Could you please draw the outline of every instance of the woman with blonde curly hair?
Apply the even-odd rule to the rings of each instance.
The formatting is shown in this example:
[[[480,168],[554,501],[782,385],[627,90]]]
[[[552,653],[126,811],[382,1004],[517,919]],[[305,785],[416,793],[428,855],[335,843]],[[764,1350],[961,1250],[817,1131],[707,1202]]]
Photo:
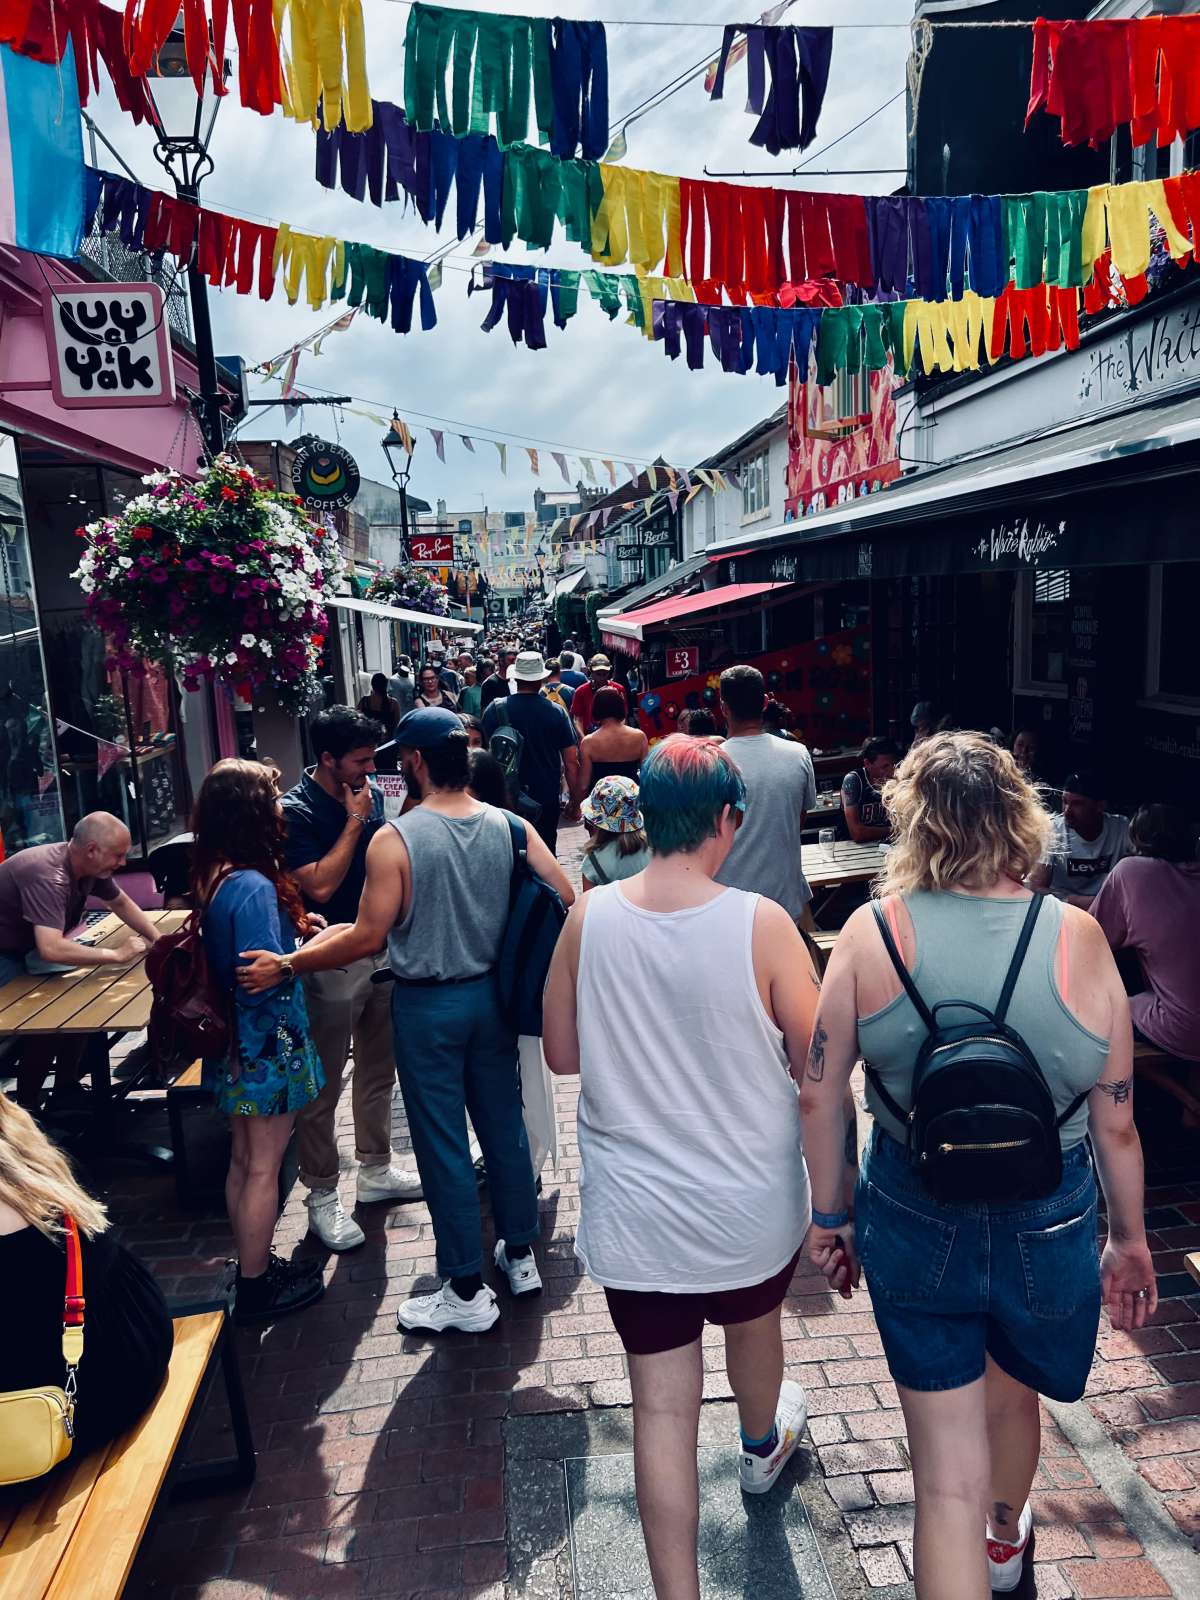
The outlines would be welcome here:
[[[1132,1114],[1132,1036],[1127,998],[1101,931],[1086,913],[1047,897],[1033,911],[1025,879],[1043,855],[1050,820],[1010,754],[979,733],[934,733],[913,748],[883,791],[897,840],[876,893],[896,954],[894,963],[871,905],[849,919],[829,962],[800,1097],[814,1205],[808,1254],[846,1299],[865,1270],[884,1350],[904,1409],[916,1490],[915,1572],[918,1600],[980,1600],[1016,1589],[1032,1552],[1032,1520],[1027,1498],[1040,1453],[1038,1393],[1069,1402],[1082,1396],[1093,1356],[1102,1299],[1115,1329],[1142,1327],[1157,1305],[1154,1274],[1144,1230],[1142,1153]],[[995,1012],[1010,966],[1017,971],[1005,1022],[1027,1045],[1051,1098],[1061,1151],[1061,1179],[1052,1190],[1012,1168],[1012,1198],[949,1201],[931,1188],[929,1153],[912,1130],[914,1065],[930,1031],[896,965],[902,965],[939,1034]],[[844,1091],[860,1054],[869,1064],[867,1101],[876,1121],[860,1174],[852,1224],[841,1202]],[[959,1191],[970,1192],[1003,1144],[943,1144],[933,1155],[970,1164]],[[1102,1257],[1097,1246],[1097,1199],[1089,1135],[1108,1209],[1109,1238]],[[981,1042],[982,1075],[1002,1102],[996,1059]],[[965,1116],[983,1116],[987,1095],[964,1108]],[[1022,962],[1013,957],[1028,926],[1033,930]]]
[[[172,1322],[161,1292],[145,1266],[111,1236],[105,1207],[78,1183],[67,1161],[25,1111],[0,1094],[0,1271],[10,1290],[0,1328],[0,1387],[7,1391],[63,1385],[62,1323],[66,1273],[64,1216],[72,1217],[80,1237],[85,1310],[84,1351],[78,1370],[74,1453],[79,1456],[125,1432],[150,1405],[166,1372],[172,1348]]]

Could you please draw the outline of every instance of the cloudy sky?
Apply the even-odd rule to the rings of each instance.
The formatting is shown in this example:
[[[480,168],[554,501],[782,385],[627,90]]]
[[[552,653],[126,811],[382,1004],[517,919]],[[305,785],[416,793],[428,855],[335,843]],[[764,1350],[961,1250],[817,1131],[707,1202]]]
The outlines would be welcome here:
[[[638,463],[660,456],[681,467],[702,458],[776,407],[781,397],[772,379],[724,374],[709,361],[703,372],[690,372],[619,319],[613,323],[584,295],[576,318],[561,332],[547,320],[547,350],[515,349],[502,325],[489,335],[480,331],[487,298],[466,295],[473,240],[466,240],[446,258],[435,330],[400,336],[360,315],[347,333],[328,339],[319,359],[301,358],[299,387],[354,396],[381,413],[396,407],[415,429],[426,423],[447,429],[446,464],[439,463],[428,435],[418,434],[412,489],[431,502],[444,497],[452,510],[527,508],[536,485],[562,486],[556,467],[544,457],[541,481],[532,476],[521,442]],[[887,192],[903,174],[790,178],[791,166],[816,156],[814,168],[895,168],[904,162],[904,102],[900,98],[823,158],[821,150],[903,89],[911,0],[809,0],[786,20],[883,25],[837,32],[829,86],[815,144],[802,156],[770,157],[747,142],[755,120],[744,112],[745,66],[731,70],[724,102],[711,104],[698,78],[629,128],[627,165],[689,176],[711,171],[775,170],[779,181],[829,191]],[[208,207],[425,257],[454,240],[448,226],[440,235],[398,204],[377,208],[323,188],[314,179],[314,132],[277,114],[267,120],[240,106],[234,92],[221,108],[211,149],[217,167],[201,192]],[[684,71],[718,52],[724,20],[741,20],[767,2],[724,9],[713,0],[519,0],[524,14],[600,15],[607,25],[612,124]],[[270,303],[224,291],[211,296],[217,350],[242,354],[252,365],[287,349],[337,314],[289,306],[279,287]],[[362,418],[315,406],[289,426],[278,408],[250,421],[242,437],[293,437],[302,430],[340,439],[353,451],[365,476],[388,479],[377,426]],[[403,101],[404,0],[364,0],[370,83],[375,98]],[[165,188],[148,139],[103,94],[90,109],[142,182]],[[558,240],[539,263],[567,269],[591,266],[580,247]],[[468,455],[456,434],[509,441],[507,477],[490,446]],[[503,259],[527,263],[536,257],[516,245]],[[672,21],[693,13],[713,18],[710,25]],[[268,382],[251,391],[264,397],[279,390]],[[477,3],[476,9],[515,10],[513,5]]]

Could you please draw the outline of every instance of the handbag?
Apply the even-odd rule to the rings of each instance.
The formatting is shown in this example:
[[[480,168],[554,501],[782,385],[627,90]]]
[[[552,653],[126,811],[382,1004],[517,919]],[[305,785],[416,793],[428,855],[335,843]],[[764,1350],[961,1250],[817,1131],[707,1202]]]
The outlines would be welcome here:
[[[70,1454],[74,1442],[77,1370],[84,1348],[84,1307],[81,1244],[77,1226],[72,1216],[64,1214],[66,1257],[66,1282],[63,1313],[62,1352],[67,1372],[63,1388],[50,1386],[0,1393],[0,1486],[42,1478]]]

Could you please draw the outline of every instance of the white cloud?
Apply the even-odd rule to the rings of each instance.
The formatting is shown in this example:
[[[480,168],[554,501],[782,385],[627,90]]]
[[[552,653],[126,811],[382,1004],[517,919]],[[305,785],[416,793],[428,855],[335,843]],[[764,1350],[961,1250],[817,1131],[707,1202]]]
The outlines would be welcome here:
[[[446,464],[439,463],[428,434],[418,434],[412,489],[430,502],[444,496],[453,509],[529,507],[537,483],[523,450],[509,448],[507,479],[492,448],[469,455],[455,437],[461,431],[502,430],[543,446],[541,482],[549,488],[562,479],[546,451],[565,446],[596,457],[647,459],[659,454],[687,466],[774,409],[783,395],[769,378],[723,374],[709,357],[704,371],[694,373],[619,320],[613,325],[586,296],[565,332],[547,323],[547,350],[514,349],[503,325],[488,335],[479,330],[488,300],[465,293],[472,241],[463,241],[446,262],[435,331],[400,336],[360,315],[348,333],[329,337],[320,358],[301,357],[298,384],[369,398],[382,413],[394,406],[418,428],[425,413],[446,418]],[[201,189],[204,204],[240,215],[285,220],[302,230],[348,238],[423,257],[454,237],[448,225],[440,234],[397,205],[374,208],[316,184],[313,131],[276,116],[264,119],[240,106],[234,93],[221,108],[211,149],[216,169]],[[775,169],[785,182],[795,157],[771,158],[747,142],[754,120],[744,112],[745,67],[731,70],[723,103],[710,104],[698,79],[630,128],[627,164],[698,177],[704,170]],[[903,87],[908,34],[893,26],[837,33],[829,88],[813,154]],[[608,26],[612,122],[652,92],[720,46],[720,26],[646,27]],[[279,287],[270,303],[224,291],[210,296],[217,349],[258,362],[303,338],[337,313],[289,306]],[[290,428],[277,408],[245,427],[243,437],[290,437],[304,430],[338,438],[353,451],[365,476],[388,480],[377,427],[367,420],[312,407]],[[377,99],[403,100],[403,36],[408,7],[390,0],[365,0],[371,90]],[[904,162],[904,102],[899,101],[815,166],[880,167]],[[108,94],[89,108],[144,183],[166,186],[145,130],[135,130]],[[603,0],[580,15],[678,17],[689,9],[686,0]],[[579,247],[558,239],[545,255],[515,247],[505,259],[578,269],[592,264]],[[886,192],[903,180],[895,176],[814,178],[811,187],[826,191]],[[877,0],[854,20],[908,24],[911,0]],[[563,0],[513,0],[486,9],[562,15]],[[809,24],[839,19],[829,0],[821,16],[798,6],[788,19]],[[709,5],[720,19],[760,8],[729,6]],[[268,383],[251,391],[262,398],[278,391]],[[101,147],[99,164],[114,165]]]

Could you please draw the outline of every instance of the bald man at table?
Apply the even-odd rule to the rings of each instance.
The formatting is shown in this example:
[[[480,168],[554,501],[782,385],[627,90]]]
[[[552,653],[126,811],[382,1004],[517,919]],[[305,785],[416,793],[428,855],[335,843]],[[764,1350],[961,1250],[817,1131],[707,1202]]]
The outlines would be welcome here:
[[[68,842],[32,847],[0,862],[0,988],[22,973],[44,974],[81,967],[126,966],[140,959],[159,934],[147,915],[113,882],[112,873],[124,865],[132,840],[128,829],[118,817],[99,811],[82,817]],[[18,1077],[18,1099],[23,1106],[36,1107],[46,1075],[55,1066],[55,1098],[61,1104],[78,1095],[84,1039],[62,1040],[49,1036],[23,1039]],[[96,895],[133,933],[119,943],[102,948],[82,944],[66,935],[80,922],[89,895]]]

